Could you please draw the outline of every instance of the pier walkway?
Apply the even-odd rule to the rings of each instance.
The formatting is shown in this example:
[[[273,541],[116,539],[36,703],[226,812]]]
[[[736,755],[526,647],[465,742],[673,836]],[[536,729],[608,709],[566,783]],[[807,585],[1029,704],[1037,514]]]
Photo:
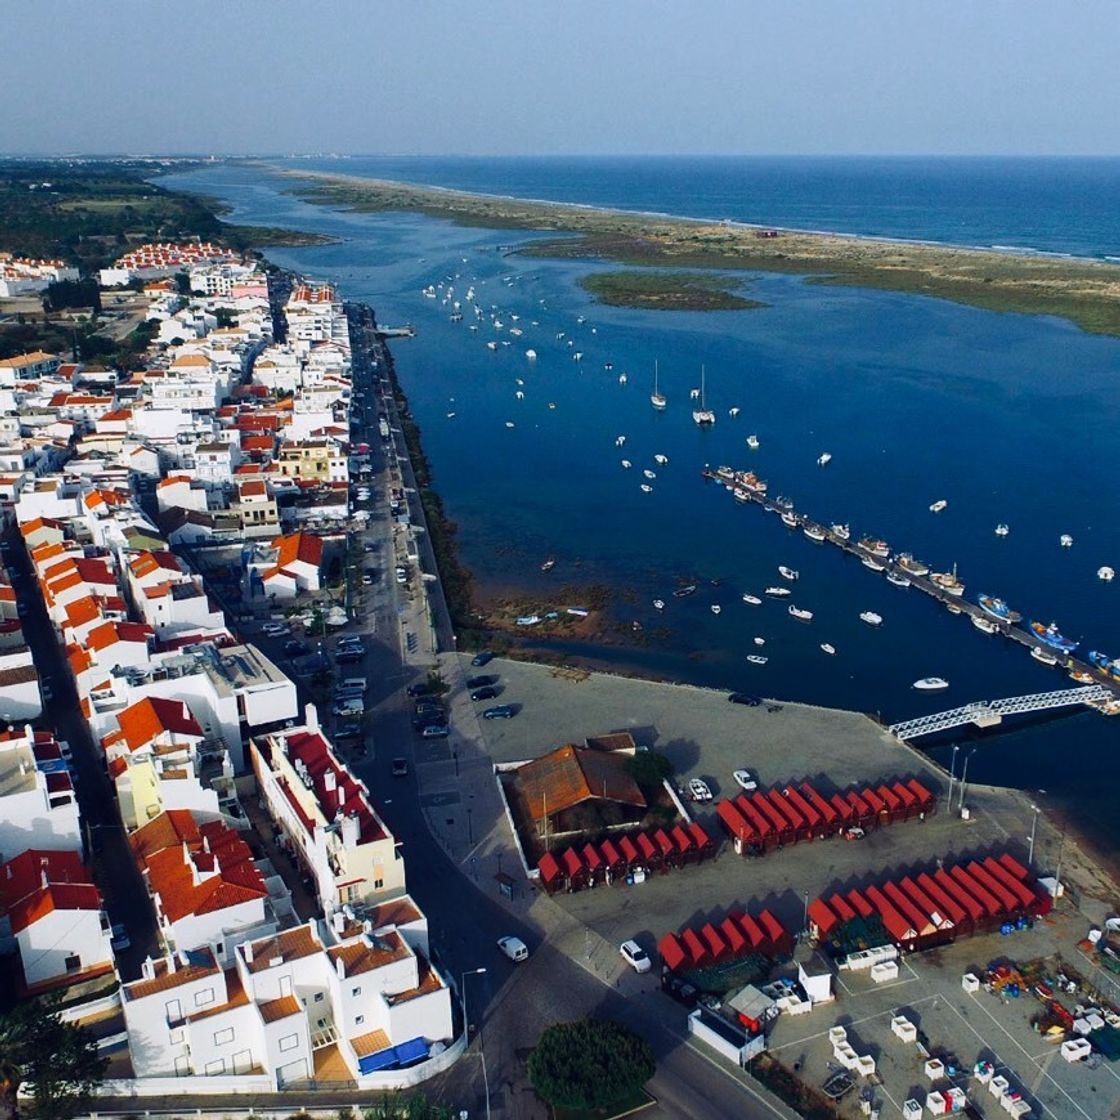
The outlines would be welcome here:
[[[858,559],[868,568],[885,577],[905,578],[909,585],[941,603],[949,612],[968,616],[979,632],[991,636],[1000,635],[1025,647],[1038,660],[1067,672],[1082,684],[1099,688],[1103,694],[1098,700],[1086,700],[1105,714],[1116,714],[1120,709],[1120,680],[1089,663],[1055,650],[1036,637],[1033,632],[992,616],[975,604],[963,599],[963,584],[958,584],[956,594],[934,580],[937,573],[918,575],[898,562],[904,554],[894,553],[888,558],[867,548],[827,523],[821,523],[796,510],[790,500],[769,497],[765,483],[759,482],[760,489],[739,485],[735,474],[750,474],[722,467],[716,471],[707,466],[702,471],[703,477],[725,487],[740,504],[755,504],[781,517],[790,529],[814,534],[810,539],[821,544],[829,544]]]
[[[950,710],[926,715],[892,725],[887,729],[898,738],[908,741],[919,736],[936,733],[970,723],[981,728],[999,725],[1005,715],[1021,714],[1081,704],[1091,705],[1112,700],[1114,695],[1110,689],[1096,684],[1079,688],[1060,690],[988,701],[978,701]]]

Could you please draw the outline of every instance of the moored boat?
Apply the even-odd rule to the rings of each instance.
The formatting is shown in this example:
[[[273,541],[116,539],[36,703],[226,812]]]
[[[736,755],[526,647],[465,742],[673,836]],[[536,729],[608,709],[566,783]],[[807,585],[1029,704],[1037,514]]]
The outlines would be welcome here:
[[[937,677],[926,677],[918,680],[913,683],[912,687],[917,690],[926,691],[938,691],[943,690],[949,687],[949,682],[943,678]]]
[[[660,392],[659,385],[659,376],[658,363],[655,361],[655,379],[654,388],[650,398],[650,403],[655,409],[662,410],[666,408],[667,404],[667,398]]]
[[[767,663],[768,658],[764,656],[756,654],[751,654],[746,657],[747,662],[757,665],[763,665]]]
[[[796,581],[799,577],[799,573],[798,571],[783,565],[780,565],[778,569],[779,574],[784,578],[790,581]]]
[[[876,538],[864,537],[859,540],[858,544],[860,548],[877,556],[884,558],[889,557],[890,553],[889,545],[885,541]]]
[[[1071,670],[1068,675],[1071,679],[1080,684],[1089,685],[1095,683],[1095,678],[1089,673],[1082,670]]]
[[[1066,638],[1059,632],[1056,623],[1052,622],[1047,626],[1035,621],[1031,621],[1028,626],[1032,633],[1041,641],[1047,645],[1064,653],[1069,653],[1076,649],[1079,643]]]
[[[1009,534],[1010,530],[1008,525],[1004,523],[999,523],[994,530],[997,536],[1005,537]]]
[[[1064,548],[1069,548],[1073,546],[1073,537],[1069,534],[1062,534],[1059,540],[1060,546]]]
[[[693,584],[688,584],[673,591],[673,597],[680,598],[686,597],[694,593],[697,589],[697,585]]]
[[[694,421],[699,427],[707,427],[714,426],[716,419],[715,412],[707,407],[705,396],[705,385],[706,379],[704,367],[702,366],[701,386],[699,396],[700,406],[691,413]]]
[[[788,596],[792,593],[788,588],[777,586],[772,586],[765,589],[764,594],[770,597],[779,598]]]
[[[647,493],[652,492],[653,488],[647,483],[642,483],[640,487],[641,491]]]
[[[550,572],[557,562],[554,558],[547,558],[541,565],[540,570],[543,572]]]
[[[749,605],[756,606],[761,605],[762,600],[758,597],[748,593],[744,593],[742,596],[742,601]]]
[[[825,642],[820,644],[820,649],[825,653],[831,656],[836,654],[836,648],[829,643]]]
[[[930,512],[938,513],[947,508],[948,502],[943,499],[938,499],[929,506]]]
[[[930,575],[930,581],[949,594],[958,597],[963,595],[966,586],[959,579],[957,574],[955,563],[951,573],[935,572]]]
[[[929,566],[914,558],[912,554],[906,552],[898,555],[896,559],[897,566],[910,575],[919,577],[927,575],[930,571]]]
[[[721,613],[721,606],[717,604],[713,604],[710,608],[711,612],[717,615]]]
[[[845,523],[833,523],[830,527],[833,534],[839,539],[846,542],[850,540],[850,526]]]
[[[1031,657],[1037,661],[1047,665],[1054,666],[1058,665],[1058,658],[1052,653],[1039,647],[1032,647],[1031,652]]]
[[[817,462],[818,465],[823,466],[827,465],[831,461],[832,457],[831,452],[824,452],[818,457]]]
[[[870,556],[862,558],[861,564],[873,571],[880,572],[886,570],[886,564]]]
[[[905,575],[892,571],[888,571],[886,577],[887,582],[894,586],[903,588],[907,588],[911,586],[911,581]]]
[[[813,617],[813,612],[809,610],[798,607],[792,604],[788,608],[788,612],[792,618],[802,621],[811,621]]]
[[[781,517],[782,522],[789,528],[797,528],[799,523],[796,515],[791,511],[787,510],[782,512]]]
[[[752,434],[747,437],[745,442],[750,449],[755,450],[760,446],[760,442],[758,436],[754,434]]]
[[[825,530],[821,526],[813,524],[809,524],[803,527],[803,533],[809,539],[817,543],[823,543],[826,539],[826,535]]]
[[[1115,577],[1115,572],[1113,568],[1109,566],[1103,566],[1098,569],[1097,574],[1098,579],[1105,582],[1111,582]]]
[[[996,634],[999,628],[989,619],[982,616],[974,615],[970,615],[970,620],[974,627],[986,634]]]
[[[1006,602],[999,598],[986,595],[980,595],[977,600],[978,604],[985,613],[999,620],[1012,623],[1020,621],[1021,615],[1017,612],[1011,610]]]
[[[859,614],[860,620],[872,626],[877,626],[881,625],[883,620],[881,616],[875,612],[871,611],[864,611]]]
[[[665,605],[664,601],[660,599],[653,600],[653,605],[656,610],[660,611],[664,609]]]

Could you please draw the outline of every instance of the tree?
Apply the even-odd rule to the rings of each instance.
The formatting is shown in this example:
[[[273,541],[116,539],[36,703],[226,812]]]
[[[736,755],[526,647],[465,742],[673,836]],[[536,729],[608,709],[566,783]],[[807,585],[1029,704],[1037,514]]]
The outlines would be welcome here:
[[[652,1049],[646,1041],[617,1022],[601,1019],[588,1019],[576,1022],[555,1024],[545,1030],[529,1059],[528,1070],[531,1083],[540,1097],[552,1106],[576,1109],[600,1108],[613,1104],[638,1091],[655,1072],[655,1061]]]
[[[663,780],[671,776],[675,770],[673,764],[665,755],[651,751],[638,751],[627,760],[627,770],[640,786],[646,788],[660,785]]]
[[[85,1028],[62,1021],[59,1013],[60,999],[56,996],[18,1004],[0,1016],[0,1120],[19,1120],[19,1092],[29,1091],[33,1100],[32,1113],[36,1120],[68,1120],[86,1109],[93,1090],[102,1080],[109,1060],[99,1055],[96,1038]]]

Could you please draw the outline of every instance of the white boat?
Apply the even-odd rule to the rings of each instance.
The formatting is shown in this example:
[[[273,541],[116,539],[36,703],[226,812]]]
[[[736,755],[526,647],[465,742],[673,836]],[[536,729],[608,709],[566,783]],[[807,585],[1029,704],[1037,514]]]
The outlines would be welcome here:
[[[1001,523],[996,526],[994,531],[997,536],[1005,537],[1005,536],[1009,535],[1010,530],[1008,524]]]
[[[938,691],[943,690],[949,687],[949,682],[943,678],[937,677],[926,677],[918,680],[913,683],[912,687],[917,690],[926,691]]]
[[[975,627],[982,632],[988,634],[993,634],[997,633],[998,629],[997,625],[991,620],[983,616],[970,615],[970,620]]]
[[[791,511],[788,510],[781,513],[781,521],[789,528],[798,528],[798,523],[797,516]]]
[[[532,361],[537,359],[537,354],[535,350],[530,348],[526,350],[525,355],[526,359]]]
[[[498,343],[494,341],[488,341],[486,344],[487,348],[495,352],[498,348]]]
[[[653,488],[648,483],[643,483],[640,487],[641,491],[647,493],[652,492]]]
[[[888,572],[886,578],[887,582],[898,587],[907,588],[911,586],[911,581],[904,576],[894,572]]]
[[[827,465],[831,461],[832,457],[831,452],[824,452],[818,457],[817,462],[818,465],[823,466]]]
[[[929,580],[948,594],[958,597],[963,596],[965,585],[958,578],[955,562],[951,573],[935,572],[930,575]]]
[[[755,636],[753,641],[756,646],[765,646],[766,642],[765,638],[759,636]]]
[[[833,534],[839,539],[847,542],[850,538],[850,526],[845,523],[833,523],[830,527]]]
[[[864,611],[859,614],[860,620],[872,626],[878,626],[882,624],[882,616],[872,611]]]
[[[653,391],[650,397],[650,403],[655,409],[662,410],[666,408],[667,404],[667,399],[663,393],[659,390],[659,374],[658,363],[655,361],[655,382]]]
[[[619,384],[626,384],[628,380],[628,375],[624,372],[619,375],[618,380]]]
[[[646,478],[652,480],[656,478],[656,473],[650,469],[646,469],[642,471]]]
[[[915,559],[911,553],[901,553],[895,559],[898,566],[909,575],[916,576],[925,576],[930,572],[929,566],[920,561]]]
[[[578,362],[582,361],[583,356],[582,352],[576,351],[572,356],[574,361]]]
[[[815,525],[808,525],[803,528],[803,532],[806,537],[811,540],[818,543],[823,543],[826,539],[826,534],[822,526]]]
[[[632,462],[624,458],[621,462],[621,466],[625,469],[630,469],[632,466]]]
[[[518,390],[514,393],[517,400],[523,400],[525,395],[523,390]]]
[[[770,597],[779,598],[791,595],[790,589],[778,586],[772,586],[765,589],[764,594]]]
[[[788,609],[789,616],[802,621],[811,621],[813,617],[813,612],[809,610],[797,607],[796,605],[791,604]]]
[[[663,610],[665,605],[664,601],[660,599],[654,599],[653,604],[654,608],[659,611]]]
[[[624,446],[626,439],[626,435],[621,435],[616,437],[615,444],[618,448]]]
[[[746,437],[746,444],[750,449],[755,450],[760,446],[760,442],[758,436],[753,434]]]
[[[747,662],[757,665],[763,665],[767,663],[768,658],[764,656],[756,654],[751,654],[746,657]]]
[[[886,565],[873,557],[864,557],[861,561],[863,565],[871,570],[879,572],[886,570]]]
[[[717,420],[714,411],[707,408],[705,398],[705,369],[702,365],[702,373],[700,393],[700,407],[694,410],[692,415],[694,421],[698,426],[705,427],[713,426]]]
[[[761,605],[762,600],[756,596],[745,592],[742,596],[742,601],[749,605],[756,606]]]
[[[784,578],[790,581],[796,581],[799,577],[799,572],[786,566],[783,565],[778,567],[779,574]]]
[[[1105,582],[1111,582],[1115,577],[1115,572],[1113,568],[1109,566],[1103,566],[1098,569],[1097,574],[1098,579]]]
[[[604,370],[609,372],[613,370],[613,363],[607,361],[604,365]]]
[[[1069,548],[1073,546],[1073,537],[1069,534],[1062,534],[1060,538],[1060,545],[1064,548]]]
[[[836,654],[836,648],[827,642],[820,644],[820,649],[825,653],[831,656]]]
[[[729,417],[734,418],[738,416],[740,412],[740,408],[736,406],[729,408]]]
[[[958,605],[950,601],[946,601],[945,605],[948,612],[957,615],[963,613],[962,608]]]
[[[1058,658],[1053,654],[1038,646],[1031,648],[1031,657],[1041,663],[1052,666],[1058,665]]]
[[[935,513],[939,513],[947,508],[948,502],[944,499],[939,499],[931,504],[929,507],[930,511]]]
[[[505,428],[511,429],[515,427],[514,422],[510,421],[505,421]]]
[[[509,334],[513,337],[520,337],[523,335],[523,331],[519,328],[510,328]]]
[[[661,465],[665,465],[669,462],[668,457],[663,454],[658,453],[654,455],[655,462]]]
[[[721,606],[717,604],[713,604],[710,608],[712,613],[718,615],[721,611]]]

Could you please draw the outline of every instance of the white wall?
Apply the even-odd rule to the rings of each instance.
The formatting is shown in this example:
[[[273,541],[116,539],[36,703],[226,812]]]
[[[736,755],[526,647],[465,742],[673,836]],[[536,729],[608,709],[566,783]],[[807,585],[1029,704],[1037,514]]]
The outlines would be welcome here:
[[[101,930],[101,912],[92,910],[53,910],[16,935],[25,979],[29,986],[67,975],[69,971],[82,972],[112,963],[113,956],[109,942],[111,936]],[[66,958],[77,955],[81,963],[76,970],[67,970]]]

